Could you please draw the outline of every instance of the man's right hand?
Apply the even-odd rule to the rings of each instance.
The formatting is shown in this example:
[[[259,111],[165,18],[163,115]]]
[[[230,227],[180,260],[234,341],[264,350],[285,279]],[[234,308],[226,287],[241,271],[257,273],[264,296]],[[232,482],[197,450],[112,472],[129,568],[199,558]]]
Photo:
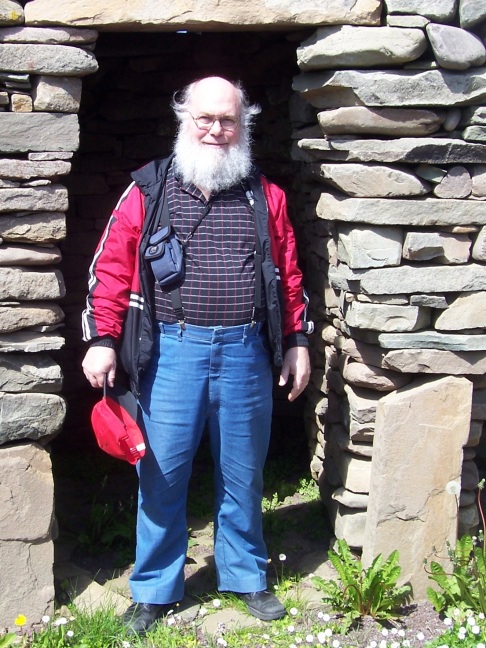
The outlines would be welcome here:
[[[103,387],[105,375],[107,375],[107,380],[110,387],[114,386],[116,366],[116,354],[115,350],[108,347],[94,346],[89,348],[82,363],[82,367],[85,375],[88,380],[93,387]]]

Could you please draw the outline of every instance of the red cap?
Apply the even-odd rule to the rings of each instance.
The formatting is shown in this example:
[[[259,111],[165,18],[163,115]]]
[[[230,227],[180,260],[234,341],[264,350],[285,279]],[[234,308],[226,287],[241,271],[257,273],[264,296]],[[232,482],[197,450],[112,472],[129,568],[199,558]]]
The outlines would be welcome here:
[[[137,401],[131,392],[124,388],[117,385],[113,388],[108,387],[105,376],[105,382],[103,399],[94,406],[91,416],[91,421],[97,442],[101,449],[116,458],[127,461],[133,465],[145,454],[145,442],[142,432],[136,422],[137,416]]]

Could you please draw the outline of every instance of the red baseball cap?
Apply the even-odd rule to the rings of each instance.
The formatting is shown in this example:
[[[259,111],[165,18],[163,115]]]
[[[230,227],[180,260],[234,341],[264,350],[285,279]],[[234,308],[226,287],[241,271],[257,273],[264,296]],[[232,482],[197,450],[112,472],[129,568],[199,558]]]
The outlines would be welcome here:
[[[109,387],[105,376],[103,399],[94,406],[91,416],[92,427],[98,444],[101,449],[116,458],[127,461],[132,465],[136,464],[139,459],[144,456],[146,447],[143,435],[136,421],[138,405],[134,395],[124,387],[116,384],[114,388]]]

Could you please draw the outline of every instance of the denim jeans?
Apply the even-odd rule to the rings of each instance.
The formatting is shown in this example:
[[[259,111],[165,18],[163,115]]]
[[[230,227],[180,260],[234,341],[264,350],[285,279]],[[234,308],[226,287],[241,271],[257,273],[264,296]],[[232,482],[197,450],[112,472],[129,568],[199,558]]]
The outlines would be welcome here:
[[[184,569],[188,540],[186,517],[187,491],[194,459],[206,422],[214,464],[215,497],[214,510],[214,549],[218,589],[223,591],[246,592],[259,591],[266,588],[267,553],[263,538],[261,505],[263,485],[263,469],[270,437],[272,404],[272,375],[267,338],[261,324],[226,327],[203,327],[188,325],[183,332],[179,325],[159,323],[152,362],[142,381],[140,402],[148,449],[137,466],[139,477],[139,494],[136,561],[130,583],[134,602],[171,603],[181,600],[184,592]]]

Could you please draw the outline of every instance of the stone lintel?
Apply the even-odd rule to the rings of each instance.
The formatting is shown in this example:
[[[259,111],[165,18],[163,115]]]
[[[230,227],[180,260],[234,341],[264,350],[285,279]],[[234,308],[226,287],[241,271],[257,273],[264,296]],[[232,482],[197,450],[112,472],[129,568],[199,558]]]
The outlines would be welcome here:
[[[285,2],[270,0],[264,3],[241,0],[210,0],[202,5],[198,3],[176,0],[170,3],[147,0],[129,0],[121,4],[118,0],[108,0],[101,4],[95,0],[87,0],[80,5],[79,0],[65,0],[56,4],[49,0],[33,0],[25,6],[25,25],[68,25],[83,27],[122,29],[133,31],[165,30],[169,31],[190,26],[201,31],[259,28],[278,28],[301,27],[307,25],[340,24],[380,25],[381,0],[356,0],[351,3],[344,3],[340,0],[328,0],[324,3],[313,0],[289,0]]]

